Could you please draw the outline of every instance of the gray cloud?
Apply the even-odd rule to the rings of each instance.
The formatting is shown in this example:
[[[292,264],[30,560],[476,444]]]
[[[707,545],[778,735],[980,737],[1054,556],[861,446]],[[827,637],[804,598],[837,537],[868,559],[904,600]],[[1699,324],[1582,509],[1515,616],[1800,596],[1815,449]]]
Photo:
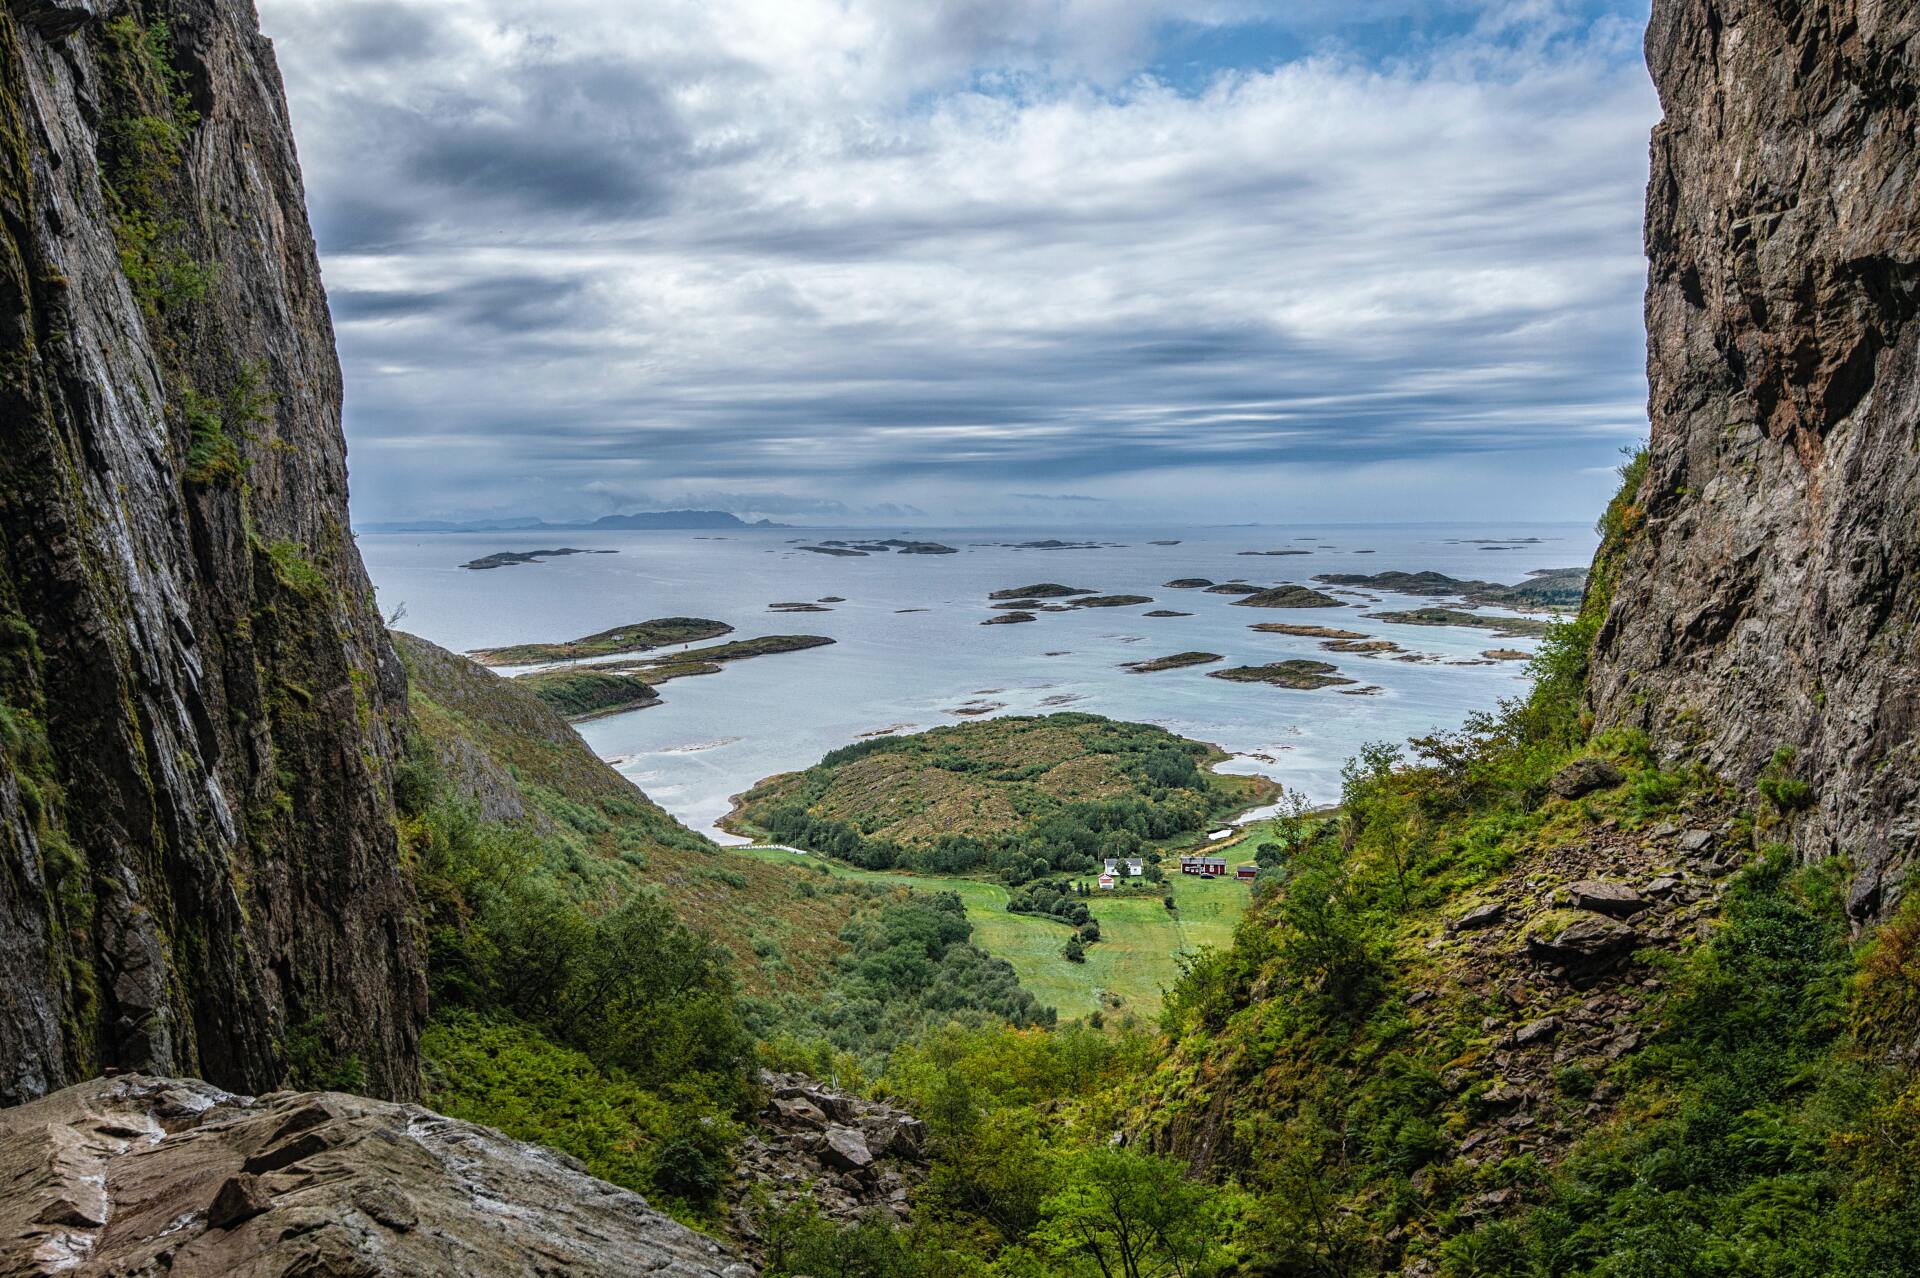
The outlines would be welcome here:
[[[1616,446],[1644,431],[1638,219],[1653,101],[1633,48],[1632,12],[1598,0],[1353,5],[1151,0],[652,0],[641,16],[613,0],[260,0],[285,66],[345,365],[357,514],[367,519],[516,510],[559,516],[697,503],[809,518],[941,518],[1052,503],[1237,519],[1358,509],[1420,469],[1443,479],[1398,504],[1404,516],[1482,513],[1504,475],[1511,513],[1588,515]],[[1162,55],[1181,62],[1178,86],[1156,72]]]

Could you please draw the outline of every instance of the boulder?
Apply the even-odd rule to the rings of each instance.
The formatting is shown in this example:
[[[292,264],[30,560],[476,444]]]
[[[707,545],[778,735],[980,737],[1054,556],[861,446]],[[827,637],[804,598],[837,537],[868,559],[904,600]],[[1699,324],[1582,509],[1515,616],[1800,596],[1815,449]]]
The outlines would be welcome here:
[[[1457,931],[1470,931],[1492,926],[1502,921],[1506,915],[1507,907],[1504,902],[1495,901],[1474,908],[1453,921],[1451,929]]]
[[[1519,1105],[1528,1098],[1527,1092],[1522,1088],[1510,1083],[1503,1082],[1495,1085],[1482,1094],[1481,1102],[1492,1109],[1509,1109]]]
[[[1714,844],[1714,835],[1712,831],[1701,829],[1690,829],[1681,834],[1678,845],[1681,852],[1693,855],[1699,855],[1708,852]]]
[[[1560,928],[1546,928],[1529,935],[1526,942],[1528,953],[1537,960],[1567,969],[1570,974],[1588,973],[1604,968],[1633,949],[1638,941],[1634,928],[1604,915],[1587,913]]]
[[[822,1130],[828,1126],[827,1116],[820,1108],[805,1097],[775,1097],[769,1104],[770,1116],[781,1126]]]
[[[1592,757],[1577,759],[1564,766],[1549,780],[1549,789],[1554,795],[1563,799],[1571,800],[1622,784],[1626,778],[1621,769],[1608,760]]]
[[[1625,884],[1595,880],[1582,880],[1569,885],[1567,890],[1577,908],[1619,918],[1629,917],[1647,908],[1647,903],[1638,891]]]
[[[1518,1028],[1513,1035],[1513,1043],[1518,1046],[1528,1046],[1548,1042],[1557,1036],[1560,1029],[1560,1023],[1556,1017],[1549,1016],[1528,1023]]]
[[[835,1124],[827,1129],[823,1146],[820,1152],[821,1160],[827,1165],[846,1172],[857,1173],[873,1165],[874,1157],[863,1134],[855,1129]]]

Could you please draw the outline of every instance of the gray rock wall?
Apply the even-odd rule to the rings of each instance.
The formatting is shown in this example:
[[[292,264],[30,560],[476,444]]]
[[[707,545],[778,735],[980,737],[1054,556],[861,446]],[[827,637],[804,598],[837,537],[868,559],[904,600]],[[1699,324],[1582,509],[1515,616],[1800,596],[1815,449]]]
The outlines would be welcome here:
[[[396,843],[389,777],[405,716],[405,685],[349,534],[338,368],[278,72],[247,0],[0,0],[0,757],[0,1103],[20,1101],[113,1066],[198,1075],[239,1090],[268,1091],[291,1076],[405,1097],[417,1091],[415,1048],[426,1000]]]
[[[1915,137],[1919,9],[1893,0],[1655,0],[1645,48],[1666,116],[1653,133],[1645,231],[1650,264],[1646,306],[1653,457],[1632,516],[1638,527],[1597,646],[1591,697],[1601,724],[1645,727],[1672,753],[1693,753],[1739,781],[1752,781],[1782,745],[1798,751],[1787,771],[1814,784],[1813,806],[1792,817],[1791,835],[1806,856],[1848,855],[1854,868],[1850,907],[1863,920],[1890,907],[1920,831],[1920,357],[1920,140]]]

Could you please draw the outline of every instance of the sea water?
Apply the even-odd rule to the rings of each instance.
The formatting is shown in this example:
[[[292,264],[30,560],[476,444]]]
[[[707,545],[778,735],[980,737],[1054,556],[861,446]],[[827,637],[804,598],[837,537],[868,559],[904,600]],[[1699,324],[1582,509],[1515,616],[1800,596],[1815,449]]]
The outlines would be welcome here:
[[[1433,570],[1463,578],[1517,583],[1531,571],[1587,564],[1597,540],[1587,525],[1509,523],[1172,529],[773,529],[711,533],[675,531],[361,535],[358,541],[384,610],[406,609],[400,627],[456,651],[530,641],[558,641],[649,618],[680,615],[714,618],[736,627],[731,639],[770,634],[825,634],[834,645],[730,663],[718,673],[661,684],[662,704],[580,724],[589,745],[687,825],[713,835],[732,798],[766,776],[809,766],[830,750],[878,732],[920,730],[986,715],[1083,711],[1159,725],[1230,752],[1227,770],[1268,775],[1319,803],[1337,798],[1341,765],[1363,744],[1440,732],[1527,690],[1523,662],[1477,663],[1486,649],[1535,649],[1538,640],[1498,638],[1486,630],[1398,625],[1369,620],[1363,614],[1448,602],[1369,590],[1378,602],[1339,595],[1341,608],[1261,609],[1236,606],[1234,596],[1163,587],[1172,578],[1314,585],[1315,574]],[[1152,597],[1150,605],[1039,613],[1034,623],[990,625],[989,592],[1043,582]],[[1293,658],[1326,660],[1377,695],[1343,695],[1338,688],[1303,691],[1210,678],[1208,670]],[[1255,632],[1257,622],[1322,625],[1391,640],[1431,662],[1324,652],[1318,639]],[[800,545],[877,537],[938,541],[959,554],[840,557],[805,552]],[[481,571],[459,567],[486,554],[564,547],[614,551]],[[1138,675],[1123,665],[1193,649],[1224,655],[1212,665]],[[822,613],[776,614],[767,605],[843,597]],[[1086,549],[1019,549],[1014,543],[1046,539],[1098,543]],[[1151,609],[1175,609],[1191,616],[1149,619]],[[1240,552],[1304,549],[1278,558]]]

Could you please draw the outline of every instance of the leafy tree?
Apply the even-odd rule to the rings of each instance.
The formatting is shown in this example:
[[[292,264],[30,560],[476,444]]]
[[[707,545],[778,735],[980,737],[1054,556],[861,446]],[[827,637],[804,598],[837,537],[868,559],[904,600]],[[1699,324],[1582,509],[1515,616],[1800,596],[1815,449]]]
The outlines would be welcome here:
[[[1222,1190],[1188,1180],[1173,1161],[1107,1147],[1079,1150],[1063,1159],[1059,1172],[1060,1188],[1041,1201],[1041,1218],[1033,1234],[1038,1250],[1063,1265],[1067,1273],[1098,1273],[1103,1278],[1182,1278],[1203,1271],[1218,1255],[1225,1225]]]

